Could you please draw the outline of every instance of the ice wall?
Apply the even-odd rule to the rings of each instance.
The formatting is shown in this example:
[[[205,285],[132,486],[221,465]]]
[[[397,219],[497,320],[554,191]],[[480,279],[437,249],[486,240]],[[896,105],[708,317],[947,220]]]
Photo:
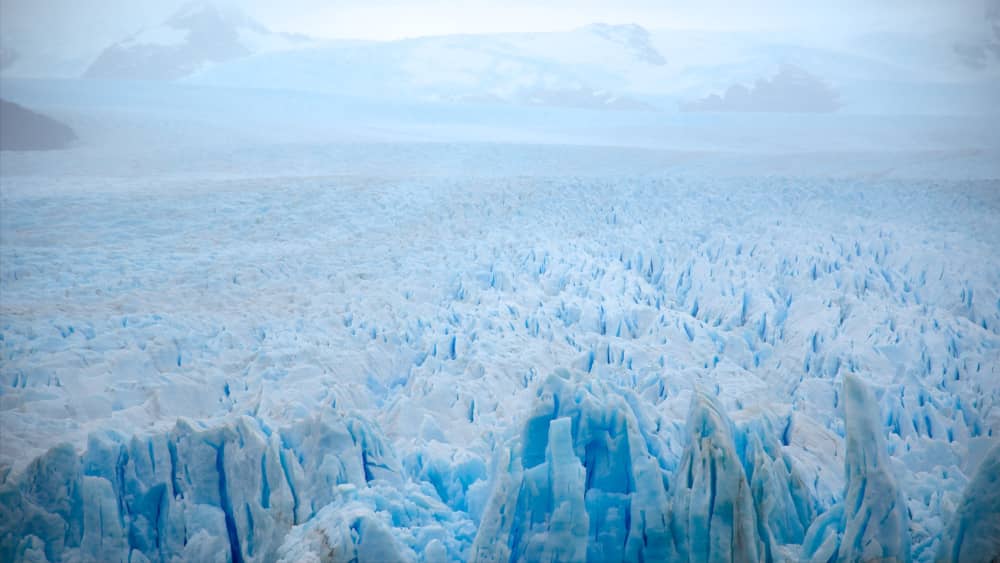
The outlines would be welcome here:
[[[91,435],[86,452],[79,457],[69,445],[58,446],[32,463],[19,479],[0,485],[3,512],[0,527],[0,558],[6,561],[41,560],[165,561],[180,560],[271,561],[290,527],[307,521],[337,498],[339,485],[363,486],[374,479],[399,482],[399,470],[371,427],[365,421],[328,415],[307,420],[278,432],[247,416],[227,425],[208,428],[181,420],[171,432],[138,439],[109,433]]]
[[[961,562],[995,561],[1000,559],[1000,443],[989,451],[963,493],[961,504],[957,508],[937,555],[937,560]]]
[[[803,552],[814,561],[861,561],[880,560],[909,561],[911,554],[908,508],[899,488],[887,455],[881,427],[878,405],[871,390],[857,376],[848,374],[844,379],[844,414],[846,430],[845,447],[845,468],[847,487],[842,504],[835,506],[815,522],[807,534]]]
[[[815,503],[800,474],[760,420],[737,429],[714,397],[701,392],[693,396],[686,425],[661,428],[633,395],[588,377],[561,372],[549,378],[539,391],[538,400],[522,434],[501,451],[491,499],[483,518],[473,549],[474,559],[493,561],[760,561],[780,559],[794,552],[812,518]]]
[[[672,555],[666,494],[668,469],[676,464],[667,443],[657,435],[646,414],[627,396],[594,378],[561,371],[549,377],[538,389],[537,398],[521,434],[500,450],[492,482],[493,493],[481,521],[472,552],[473,559],[487,561],[528,560],[554,561],[662,559]]]
[[[718,405],[708,396],[700,394],[694,397],[687,423],[687,446],[675,482],[675,489],[671,499],[672,529],[681,561],[761,561],[764,549],[759,531],[750,485],[734,443],[732,424]]]
[[[887,454],[874,393],[855,375],[844,377],[845,492],[829,506],[815,494],[766,415],[736,425],[711,393],[693,394],[686,424],[669,426],[633,394],[583,372],[560,370],[541,382],[522,430],[498,450],[486,482],[491,493],[480,516],[449,506],[442,490],[470,491],[467,477],[460,470],[433,483],[422,472],[407,477],[379,428],[351,415],[328,413],[276,431],[250,416],[210,429],[182,421],[169,433],[139,439],[108,433],[92,434],[86,451],[78,456],[69,445],[59,446],[33,462],[22,475],[1,485],[0,556],[9,561],[168,561],[172,560],[267,561],[785,561],[909,561],[911,557],[909,513]],[[998,502],[994,491],[1000,448],[992,448],[968,487],[938,553],[941,560],[984,561],[996,551]]]

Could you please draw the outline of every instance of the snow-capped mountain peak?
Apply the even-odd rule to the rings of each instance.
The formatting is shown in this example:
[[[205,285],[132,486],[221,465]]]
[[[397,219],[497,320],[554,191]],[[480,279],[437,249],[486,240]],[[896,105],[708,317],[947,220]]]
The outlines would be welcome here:
[[[637,24],[624,24],[616,25],[604,23],[596,23],[586,26],[584,30],[597,35],[609,41],[620,44],[631,52],[640,61],[657,66],[665,65],[667,61],[652,43],[649,31]]]
[[[83,74],[89,78],[153,79],[173,79],[183,77],[209,65],[239,58],[261,52],[280,50],[308,44],[309,39],[303,36],[273,32],[235,7],[223,6],[205,0],[197,0],[187,4],[159,25],[142,30],[104,50]]]

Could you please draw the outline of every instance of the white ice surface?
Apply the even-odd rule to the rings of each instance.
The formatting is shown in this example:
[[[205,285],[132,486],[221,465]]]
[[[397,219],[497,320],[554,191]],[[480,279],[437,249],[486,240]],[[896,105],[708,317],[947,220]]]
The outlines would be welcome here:
[[[605,556],[616,542],[592,518],[668,498],[663,530],[687,530],[688,540],[662,544],[676,558],[798,557],[836,548],[852,519],[838,516],[855,485],[842,379],[852,373],[874,390],[865,412],[885,443],[866,446],[906,500],[913,559],[933,559],[971,476],[999,428],[1000,275],[995,266],[1000,205],[997,182],[711,176],[699,171],[670,175],[393,176],[383,175],[225,179],[181,177],[143,184],[131,178],[4,176],[2,199],[2,385],[0,424],[5,510],[30,527],[6,532],[5,554],[141,553],[148,557],[241,551],[243,560],[300,559],[329,540],[360,557],[467,559],[495,510],[544,520],[550,528],[493,528],[476,545],[505,546],[523,558]],[[53,508],[31,487],[41,476],[79,491],[82,513]],[[172,522],[192,536],[148,535],[152,512],[137,500],[161,491]],[[505,487],[524,479],[567,505],[504,503]],[[71,530],[58,547],[27,514],[27,505],[58,516]],[[387,163],[450,149],[373,144]],[[123,523],[119,532],[93,531],[95,506]],[[170,448],[186,476],[169,478],[160,460]],[[530,149],[497,146],[489,157],[502,162]],[[750,544],[720,537],[720,529],[753,532]],[[553,445],[518,454],[537,431]],[[570,384],[545,384],[558,369],[570,370]],[[31,460],[63,441],[41,466]],[[634,461],[619,467],[625,442]],[[271,522],[251,540],[254,523]],[[633,415],[614,423],[626,403]]]

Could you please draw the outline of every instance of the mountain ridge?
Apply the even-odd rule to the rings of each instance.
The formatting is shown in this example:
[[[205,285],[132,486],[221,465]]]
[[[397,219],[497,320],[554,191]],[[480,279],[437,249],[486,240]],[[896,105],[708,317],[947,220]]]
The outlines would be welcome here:
[[[273,32],[235,7],[226,7],[203,0],[196,0],[185,5],[159,25],[142,30],[105,48],[83,73],[83,78],[165,80],[182,78],[206,66],[236,59],[271,50],[279,50],[307,44],[312,40],[305,36]]]

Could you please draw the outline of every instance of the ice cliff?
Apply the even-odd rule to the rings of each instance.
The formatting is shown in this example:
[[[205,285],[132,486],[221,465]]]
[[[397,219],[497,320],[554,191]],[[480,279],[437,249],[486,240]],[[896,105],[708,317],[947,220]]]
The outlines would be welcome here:
[[[331,414],[277,432],[248,417],[224,426],[205,428],[182,421],[170,432],[141,439],[113,434],[91,435],[85,454],[77,456],[69,445],[57,447],[31,463],[21,479],[2,484],[3,529],[0,546],[3,560],[48,561],[96,560],[117,561],[225,560],[235,562],[273,560],[286,534],[295,525],[310,520],[321,508],[333,503],[345,486],[363,487],[377,479],[400,482],[399,470],[375,432],[362,420],[334,418]]]
[[[480,516],[449,507],[428,481],[408,476],[378,429],[358,418],[330,413],[284,429],[272,429],[249,416],[213,429],[181,421],[171,432],[140,439],[111,433],[92,435],[82,456],[66,444],[33,461],[20,478],[3,482],[0,555],[13,561],[387,561],[910,561],[909,513],[893,473],[879,425],[879,409],[873,393],[857,376],[844,377],[844,494],[828,505],[808,487],[802,472],[780,444],[767,417],[736,425],[710,393],[693,394],[686,423],[670,425],[644,408],[636,395],[582,373],[562,370],[543,380],[522,430],[499,448],[488,479],[489,497]],[[997,553],[998,499],[995,489],[1000,448],[991,449],[965,492],[938,554],[943,560],[978,561]],[[433,485],[469,490],[457,473],[451,483]]]

